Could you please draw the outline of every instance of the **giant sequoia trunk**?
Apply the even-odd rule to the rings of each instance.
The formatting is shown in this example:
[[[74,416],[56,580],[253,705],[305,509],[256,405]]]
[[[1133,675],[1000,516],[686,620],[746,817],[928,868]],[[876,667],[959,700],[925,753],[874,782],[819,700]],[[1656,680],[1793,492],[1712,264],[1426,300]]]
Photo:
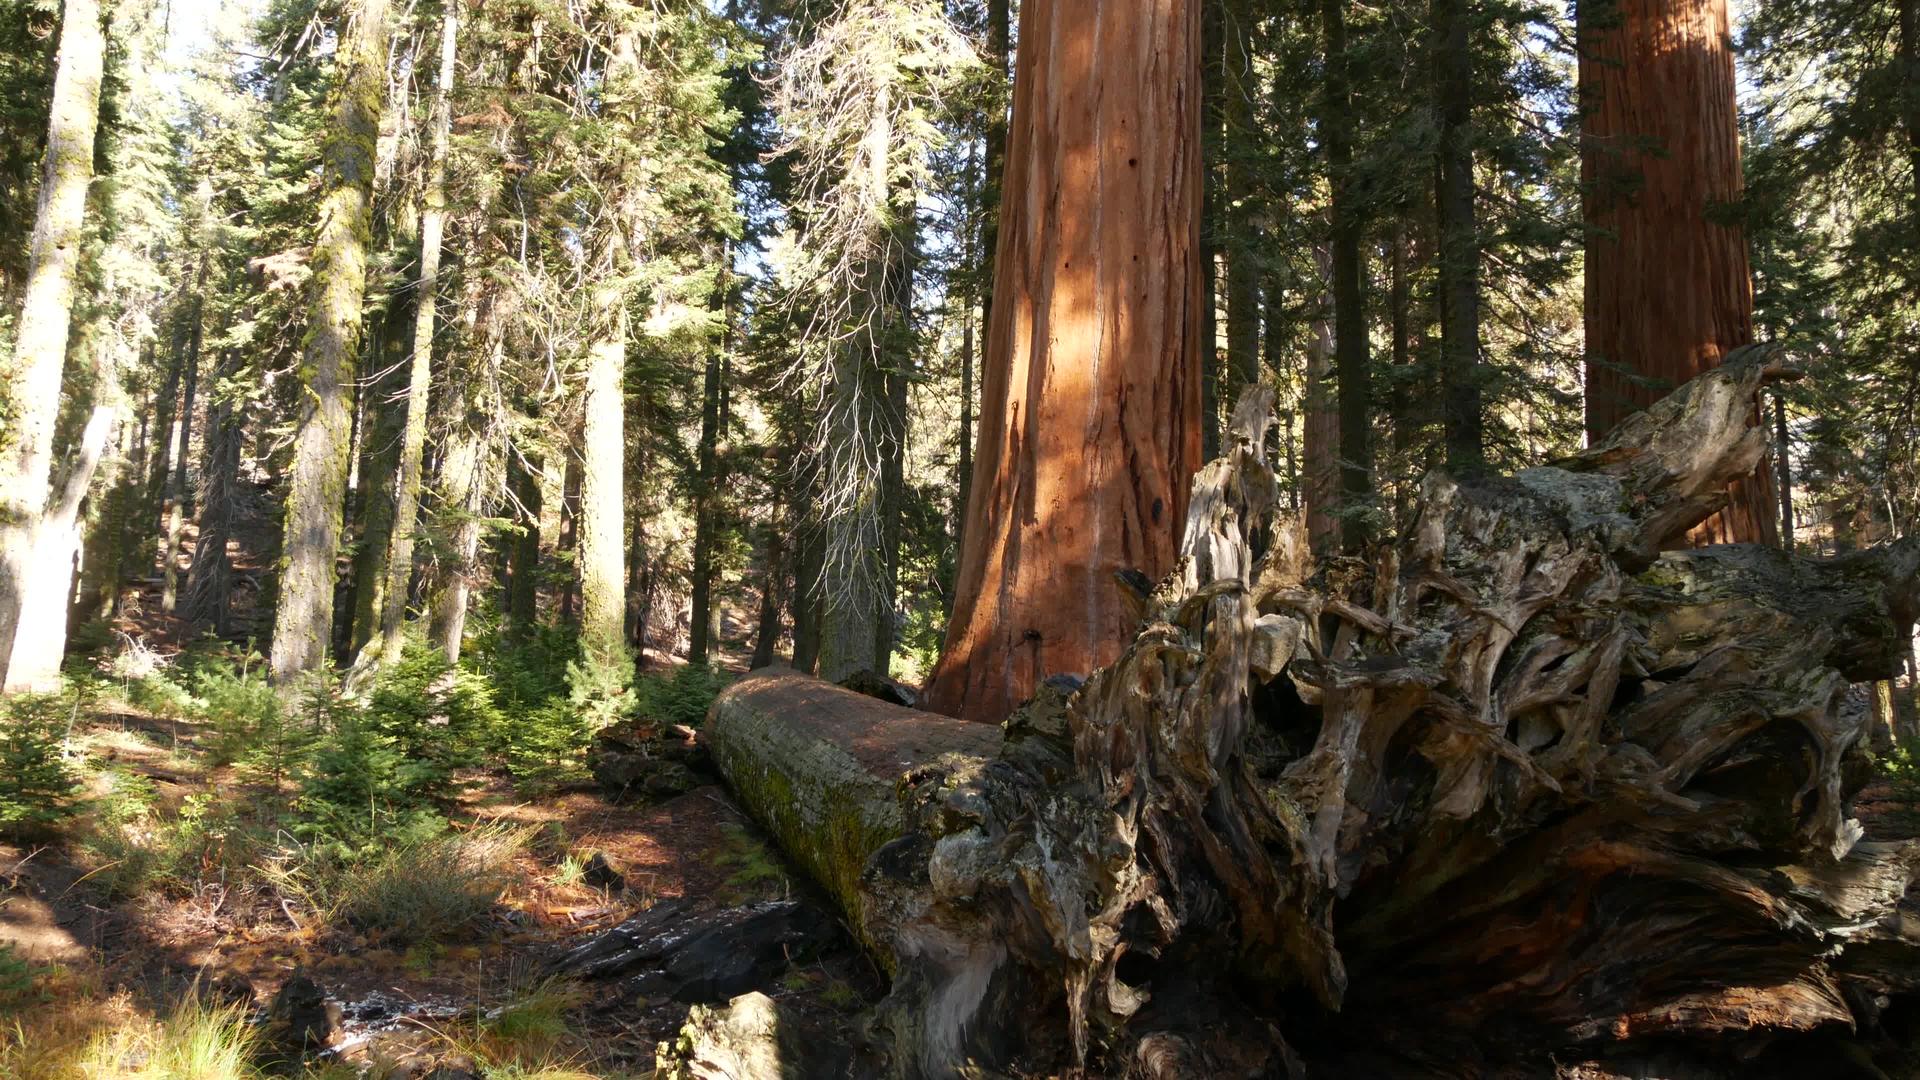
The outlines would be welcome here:
[[[1598,440],[1631,413],[1720,362],[1728,351],[1753,340],[1751,273],[1743,231],[1715,208],[1739,199],[1742,175],[1727,0],[1592,0],[1579,5],[1579,95],[1581,107],[1583,210],[1587,232],[1585,278],[1586,416],[1589,437]],[[1731,505],[1696,529],[1696,542],[1776,541],[1774,498],[1763,461],[1754,474],[1733,478]]]
[[[1412,527],[1398,543],[1309,571],[1296,527],[1269,524],[1276,484],[1263,455],[1267,402],[1251,394],[1236,414],[1227,454],[1196,476],[1178,569],[1139,604],[1138,630],[1117,661],[1083,683],[1054,680],[1011,720],[997,749],[899,713],[888,723],[809,679],[747,680],[717,702],[709,727],[716,758],[745,800],[837,895],[894,978],[873,1030],[896,1075],[957,1076],[964,1061],[1050,1068],[1056,1056],[1142,1076],[1300,1075],[1539,1075],[1758,1075],[1824,1036],[1866,1035],[1920,983],[1920,932],[1903,901],[1920,865],[1920,842],[1865,838],[1850,801],[1862,773],[1866,719],[1841,709],[1849,682],[1891,675],[1920,601],[1920,540],[1821,561],[1748,544],[1671,552],[1662,545],[1725,506],[1728,479],[1747,473],[1766,447],[1750,403],[1778,365],[1746,349],[1572,459],[1492,480],[1427,476]]]
[[[978,449],[947,639],[928,692],[931,709],[996,721],[1050,673],[1088,669],[1115,656],[1132,618],[1109,582],[1113,572],[1130,569],[1156,576],[1171,568],[1175,552],[1172,529],[1184,512],[1187,479],[1198,464],[1201,422],[1200,307],[1200,4],[1184,0],[1144,7],[1107,0],[1061,0],[1022,6],[1013,119],[985,352]]]
[[[361,332],[369,243],[376,140],[386,89],[388,0],[354,0],[343,19],[333,120],[324,149],[325,166],[317,235],[311,261],[313,294],[308,331],[299,372],[302,388],[287,492],[282,563],[270,663],[273,680],[283,684],[318,667],[328,656],[332,640],[333,599],[350,451],[350,417],[346,396]]]

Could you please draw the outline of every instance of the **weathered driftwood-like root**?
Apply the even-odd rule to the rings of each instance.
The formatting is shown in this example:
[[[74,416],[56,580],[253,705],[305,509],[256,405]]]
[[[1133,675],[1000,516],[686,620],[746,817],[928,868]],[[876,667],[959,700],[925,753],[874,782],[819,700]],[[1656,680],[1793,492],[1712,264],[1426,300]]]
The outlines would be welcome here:
[[[1398,544],[1306,575],[1294,531],[1269,526],[1274,481],[1262,454],[1268,402],[1242,402],[1228,453],[1197,476],[1181,568],[1144,601],[1141,631],[1124,656],[1071,695],[1057,685],[1014,719],[1000,757],[910,773],[902,789],[910,831],[874,856],[863,879],[862,917],[892,951],[896,990],[879,1020],[899,1074],[943,1076],[1059,1031],[1064,1052],[1148,1075],[1204,1074],[1233,1052],[1273,1070],[1294,1061],[1285,1039],[1323,1054],[1335,1032],[1408,1065],[1477,1075],[1488,1055],[1545,1062],[1548,1054],[1852,1027],[1920,980],[1920,938],[1897,909],[1920,865],[1920,845],[1864,841],[1847,803],[1863,762],[1863,720],[1839,709],[1848,680],[1888,677],[1914,613],[1920,546],[1910,541],[1843,560],[1817,561],[1746,547],[1662,553],[1671,540],[1720,507],[1729,479],[1752,467],[1764,438],[1749,427],[1754,393],[1779,367],[1750,350],[1684,387],[1578,458],[1495,480],[1427,479],[1416,524]]]

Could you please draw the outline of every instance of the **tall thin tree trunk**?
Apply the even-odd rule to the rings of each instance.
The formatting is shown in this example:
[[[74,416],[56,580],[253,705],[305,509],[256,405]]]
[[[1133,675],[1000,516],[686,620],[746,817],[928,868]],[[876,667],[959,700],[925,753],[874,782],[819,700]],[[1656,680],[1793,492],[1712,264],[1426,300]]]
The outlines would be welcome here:
[[[715,614],[713,601],[714,551],[719,484],[718,451],[721,424],[722,356],[731,347],[732,325],[730,286],[726,266],[730,248],[723,244],[717,288],[724,321],[718,346],[709,350],[704,367],[701,424],[698,448],[695,517],[688,659],[693,664],[707,663]]]
[[[980,214],[981,244],[979,266],[985,271],[981,285],[980,300],[982,325],[990,324],[997,274],[997,257],[1008,131],[1007,103],[996,94],[991,97],[983,131],[984,181],[981,193]],[[1010,87],[1011,33],[1010,0],[986,0],[986,29],[988,60],[997,74],[996,89]]]
[[[1776,393],[1773,398],[1775,434],[1775,458],[1779,489],[1779,502],[1781,517],[1781,547],[1788,551],[1793,551],[1795,539],[1795,524],[1792,497],[1791,441],[1784,398]]]
[[[1360,190],[1353,164],[1354,123],[1345,0],[1321,0],[1321,21],[1326,54],[1323,123],[1331,196],[1331,241],[1336,395],[1339,437],[1338,465],[1342,548],[1358,551],[1372,533],[1373,457],[1371,439],[1371,379],[1365,289],[1364,241],[1367,216],[1364,193]]]
[[[624,404],[623,385],[626,357],[624,297],[609,295],[596,303],[600,335],[589,351],[584,392],[578,527],[578,559],[581,603],[580,620],[582,647],[590,659],[627,665],[624,643]],[[603,292],[614,293],[612,286],[600,286]]]
[[[541,462],[536,456],[523,460],[521,451],[509,445],[507,455],[509,490],[516,502],[514,513],[520,531],[510,540],[507,608],[509,635],[516,640],[525,640],[537,623],[539,557],[541,548]]]
[[[1585,276],[1586,417],[1589,440],[1598,439],[1625,418],[1693,377],[1718,365],[1729,350],[1752,341],[1752,285],[1746,244],[1740,226],[1713,214],[1714,205],[1739,199],[1742,178],[1727,0],[1617,0],[1604,8],[1579,5],[1579,89],[1582,118],[1583,212],[1587,229]],[[1729,486],[1729,507],[1687,534],[1696,543],[1739,541],[1775,543],[1778,516],[1764,462],[1756,473]]]
[[[455,74],[458,3],[444,4],[441,29],[440,62],[432,120],[432,142],[421,217],[420,275],[417,287],[413,345],[406,402],[406,421],[397,472],[393,524],[385,565],[380,620],[379,660],[386,665],[397,664],[401,657],[408,586],[412,571],[432,377],[432,357],[442,243],[446,218],[445,177],[451,113],[449,99]],[[450,658],[458,658],[459,636],[442,639]]]
[[[823,527],[811,516],[819,484],[817,457],[809,452],[798,472],[797,496],[791,500],[790,517],[795,523],[798,542],[795,551],[793,611],[794,639],[792,666],[798,670],[811,673],[816,670],[821,646],[823,601],[821,595],[821,581],[826,545]]]
[[[980,438],[952,619],[927,698],[930,709],[997,722],[1051,673],[1085,673],[1117,656],[1135,616],[1113,575],[1126,569],[1157,577],[1171,569],[1201,438],[1201,62],[1200,5],[1187,0],[1144,6],[1109,0],[1030,0],[1022,9],[1014,110],[992,314],[987,330]]]
[[[397,299],[383,320],[373,328],[374,347],[370,352],[379,374],[362,392],[368,414],[359,446],[357,536],[353,565],[354,586],[347,654],[356,658],[378,634],[386,586],[385,572],[395,514],[395,491],[406,411],[398,399],[408,371],[404,359],[409,354],[407,326],[412,323],[411,310]]]
[[[181,617],[189,627],[211,626],[216,634],[225,635],[229,630],[229,598],[231,583],[231,565],[226,547],[234,533],[240,457],[245,438],[241,418],[232,399],[210,399],[203,448],[203,484],[198,509],[198,538],[189,568]],[[233,376],[238,366],[237,355],[230,349],[223,354],[213,385]]]
[[[1437,207],[1439,252],[1438,288],[1441,304],[1441,373],[1444,407],[1444,438],[1447,467],[1456,473],[1477,471],[1485,464],[1480,333],[1480,245],[1477,232],[1476,191],[1474,172],[1473,77],[1470,0],[1433,0],[1431,7],[1436,95],[1439,117]]]
[[[281,573],[270,664],[273,680],[283,685],[320,666],[328,657],[332,636],[332,603],[349,461],[350,420],[344,395],[356,356],[367,268],[375,146],[386,90],[388,0],[357,0],[349,5],[341,36],[337,98],[326,143],[319,233],[312,254],[313,304],[300,374],[302,385],[288,489]]]
[[[569,572],[562,589],[559,611],[562,622],[572,625],[578,622],[580,568],[578,555],[582,488],[582,456],[579,446],[571,446],[566,449],[562,481],[559,533],[557,549],[570,554]]]
[[[105,48],[98,0],[65,0],[44,159],[27,275],[11,359],[0,370],[0,661],[11,655],[17,628],[39,635],[44,628],[21,626],[22,606],[35,573],[36,535],[48,506],[54,430],[71,327],[75,276],[80,257],[87,197],[92,178]]]
[[[481,476],[485,464],[481,433],[466,423],[457,423],[449,437],[440,465],[439,510],[448,519],[442,530],[448,538],[449,558],[442,566],[430,614],[430,639],[451,665],[459,663],[472,580],[478,555],[481,526],[479,499],[482,491]],[[408,580],[400,578],[397,591],[389,593],[387,604],[405,606]],[[394,577],[389,577],[389,588],[394,588]]]
[[[203,259],[197,275],[196,294],[184,365],[182,401],[170,448],[171,464],[166,485],[165,515],[162,554],[163,585],[162,611],[173,614],[177,606],[184,523],[191,511],[187,480],[191,439],[196,402],[199,360],[204,340],[204,287],[208,261]]]
[[[1259,151],[1252,107],[1256,78],[1251,40],[1252,9],[1244,0],[1222,0],[1220,87],[1222,115],[1221,148],[1224,174],[1223,199],[1219,219],[1225,230],[1218,243],[1225,260],[1226,336],[1225,403],[1230,410],[1248,387],[1260,382],[1260,314],[1258,257],[1264,246],[1256,204],[1254,158]]]
[[[12,644],[2,693],[48,693],[60,689],[60,667],[66,644],[69,595],[74,579],[82,505],[106,448],[115,421],[115,406],[103,402],[93,407],[57,501],[48,507],[35,533],[28,579],[20,604],[19,629]],[[96,392],[109,395],[117,392],[103,385]]]
[[[786,555],[780,532],[774,526],[763,529],[763,561],[764,565],[759,616],[754,649],[750,663],[751,670],[772,665],[780,632],[780,594]]]

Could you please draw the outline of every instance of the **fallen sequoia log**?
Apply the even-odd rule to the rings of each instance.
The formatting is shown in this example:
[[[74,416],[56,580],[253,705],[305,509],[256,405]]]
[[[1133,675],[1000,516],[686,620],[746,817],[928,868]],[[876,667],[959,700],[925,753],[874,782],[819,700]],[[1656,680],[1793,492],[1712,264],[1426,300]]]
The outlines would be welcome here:
[[[1796,1054],[1819,1053],[1819,1075],[1901,1073],[1870,1058],[1871,1039],[1902,1022],[1920,977],[1920,911],[1904,901],[1920,866],[1920,842],[1866,839],[1849,803],[1866,774],[1866,716],[1841,709],[1849,682],[1891,677],[1920,600],[1920,541],[1822,561],[1749,546],[1666,551],[1764,451],[1750,403],[1783,368],[1762,350],[1743,350],[1574,458],[1499,479],[1426,478],[1414,524],[1396,544],[1308,571],[1295,526],[1274,522],[1275,482],[1263,455],[1269,402],[1253,395],[1236,412],[1228,453],[1197,475],[1180,568],[1142,600],[1141,630],[1120,660],[1072,692],[1059,680],[991,738],[790,675],[749,678],[716,702],[706,734],[720,768],[785,847],[830,887],[894,981],[870,1028],[894,1075],[940,1077],[1079,1061],[1097,1075],[1701,1075],[1793,1073]]]

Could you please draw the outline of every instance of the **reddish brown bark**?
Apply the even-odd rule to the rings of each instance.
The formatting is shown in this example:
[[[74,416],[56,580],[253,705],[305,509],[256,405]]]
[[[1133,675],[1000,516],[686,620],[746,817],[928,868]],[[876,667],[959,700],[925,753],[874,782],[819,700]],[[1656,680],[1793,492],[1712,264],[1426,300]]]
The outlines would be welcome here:
[[[1189,0],[1142,6],[1110,0],[1033,0],[1022,7],[1014,106],[981,400],[981,426],[952,619],[926,702],[931,709],[972,719],[1000,720],[1048,674],[1088,672],[1118,655],[1136,618],[1113,574],[1131,568],[1156,579],[1173,567],[1191,474],[1200,461],[1200,8]]]
[[[1751,271],[1742,229],[1714,218],[1713,207],[1736,199],[1743,187],[1727,0],[1605,0],[1581,5],[1579,84],[1583,121],[1584,216],[1588,231],[1585,274],[1586,422],[1590,441],[1596,441],[1624,418],[1720,362],[1729,350],[1753,340]],[[1753,474],[1729,486],[1730,506],[1687,534],[1692,542],[1775,542],[1777,513],[1765,462]]]

